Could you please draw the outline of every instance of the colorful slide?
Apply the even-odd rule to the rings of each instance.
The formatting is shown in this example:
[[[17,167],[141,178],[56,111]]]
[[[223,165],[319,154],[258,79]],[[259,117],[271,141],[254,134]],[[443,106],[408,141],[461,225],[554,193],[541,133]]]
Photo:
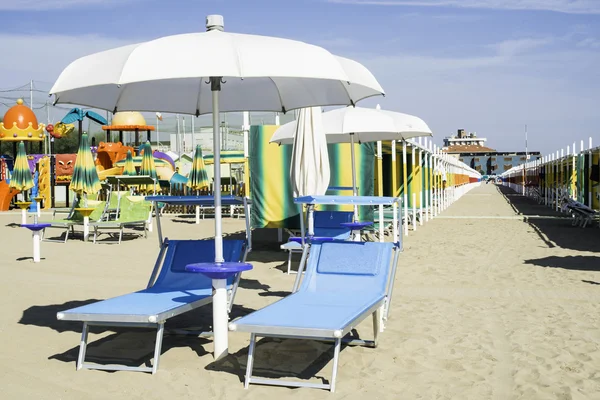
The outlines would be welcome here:
[[[14,196],[20,192],[15,189],[10,187],[5,181],[0,181],[0,211],[8,211],[11,201]]]

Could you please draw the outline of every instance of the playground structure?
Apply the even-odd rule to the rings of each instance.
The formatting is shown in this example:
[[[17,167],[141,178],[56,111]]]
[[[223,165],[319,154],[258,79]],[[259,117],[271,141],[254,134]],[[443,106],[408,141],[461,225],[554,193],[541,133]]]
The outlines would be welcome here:
[[[23,99],[18,99],[15,106],[12,106],[5,114],[2,122],[0,122],[0,155],[2,152],[2,145],[5,143],[13,143],[13,155],[16,155],[16,147],[19,142],[30,143],[30,152],[34,143],[38,143],[41,151],[46,136],[43,124],[39,124],[33,111],[28,107],[23,104]],[[4,159],[0,165],[0,211],[7,211],[12,200],[19,192],[19,191],[9,187],[9,178],[10,172]],[[47,193],[44,186],[44,192],[40,191],[39,194],[43,199],[44,204],[49,203],[50,197],[44,197]],[[37,202],[32,202],[30,211],[37,212]],[[40,180],[40,174],[38,174],[38,180]],[[43,177],[45,183],[46,176]]]
[[[151,132],[155,130],[155,127],[147,124],[141,113],[132,111],[118,112],[114,114],[110,125],[103,125],[102,130],[106,132],[106,141],[99,144],[96,161],[99,177],[102,180],[110,176],[122,175],[123,170],[122,166],[116,166],[118,162],[125,159],[128,151],[135,155],[141,156],[140,147],[140,133],[146,132],[146,140],[150,141]],[[188,180],[175,172],[175,164],[171,158],[165,153],[154,151],[153,154],[155,160],[161,160],[166,161],[157,165],[156,172],[159,180],[171,183],[185,184]],[[113,137],[115,132],[118,132],[118,142],[115,142]]]

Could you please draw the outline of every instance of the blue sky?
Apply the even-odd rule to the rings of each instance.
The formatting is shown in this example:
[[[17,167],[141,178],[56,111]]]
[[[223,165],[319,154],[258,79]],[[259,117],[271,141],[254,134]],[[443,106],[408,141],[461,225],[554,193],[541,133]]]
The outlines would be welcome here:
[[[600,0],[372,0],[278,0],[169,0],[0,0],[0,55],[0,88],[19,86],[33,79],[50,86],[64,67],[73,59],[96,51],[176,33],[203,31],[205,15],[224,14],[227,31],[286,37],[321,45],[334,53],[359,60],[372,71],[387,92],[386,98],[362,101],[359,105],[370,106],[380,103],[383,108],[414,114],[424,119],[433,130],[438,144],[442,144],[442,138],[462,128],[488,138],[489,145],[500,150],[524,150],[524,125],[528,125],[530,150],[551,152],[592,136],[596,145],[600,145]]]

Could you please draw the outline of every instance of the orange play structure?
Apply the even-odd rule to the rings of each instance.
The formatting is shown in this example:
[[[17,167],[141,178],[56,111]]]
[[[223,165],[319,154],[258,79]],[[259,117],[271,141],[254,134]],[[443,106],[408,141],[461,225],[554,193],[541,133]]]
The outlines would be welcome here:
[[[8,211],[12,198],[20,191],[10,187],[3,179],[0,183],[0,211]]]
[[[103,170],[113,168],[114,163],[121,160],[126,158],[128,150],[135,154],[134,148],[130,146],[125,146],[120,142],[115,143],[111,142],[100,142],[99,146],[98,146],[96,162],[95,161],[96,166],[101,166]]]

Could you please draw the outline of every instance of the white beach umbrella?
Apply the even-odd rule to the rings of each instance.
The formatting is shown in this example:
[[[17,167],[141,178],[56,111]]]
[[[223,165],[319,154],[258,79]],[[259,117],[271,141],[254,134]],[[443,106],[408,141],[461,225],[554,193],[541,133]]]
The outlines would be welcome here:
[[[321,107],[311,107],[301,109],[295,125],[295,129],[290,174],[294,197],[313,195],[325,195],[330,179],[330,171],[326,137],[323,129]],[[311,211],[309,218],[308,231],[309,235],[314,235],[313,215]]]
[[[323,126],[328,143],[351,143],[352,182],[353,194],[357,195],[354,143],[372,142],[386,140],[401,140],[423,136],[432,136],[431,130],[423,120],[413,115],[378,109],[355,107],[347,107],[326,112],[322,114]],[[273,135],[270,142],[282,144],[293,144],[297,129],[298,121],[293,121],[278,128]],[[358,209],[355,205],[355,215]]]
[[[50,92],[55,95],[55,103],[77,104],[112,111],[152,111],[199,115],[213,113],[213,141],[215,192],[215,262],[223,262],[221,218],[220,167],[220,123],[219,112],[244,111],[270,111],[283,112],[302,107],[330,105],[350,105],[368,97],[383,94],[382,88],[370,72],[359,63],[333,55],[323,48],[292,40],[261,36],[229,33],[223,32],[223,16],[207,16],[207,32],[176,35],[93,54],[74,61],[60,75]],[[227,354],[226,324],[224,338],[221,327],[214,322],[215,336],[215,357],[219,358]],[[218,303],[215,293],[213,307]]]
[[[294,135],[290,177],[294,194],[294,197],[313,195],[325,195],[330,179],[330,172],[326,138],[323,130],[322,117],[320,106],[301,109],[295,126],[296,130]]]

